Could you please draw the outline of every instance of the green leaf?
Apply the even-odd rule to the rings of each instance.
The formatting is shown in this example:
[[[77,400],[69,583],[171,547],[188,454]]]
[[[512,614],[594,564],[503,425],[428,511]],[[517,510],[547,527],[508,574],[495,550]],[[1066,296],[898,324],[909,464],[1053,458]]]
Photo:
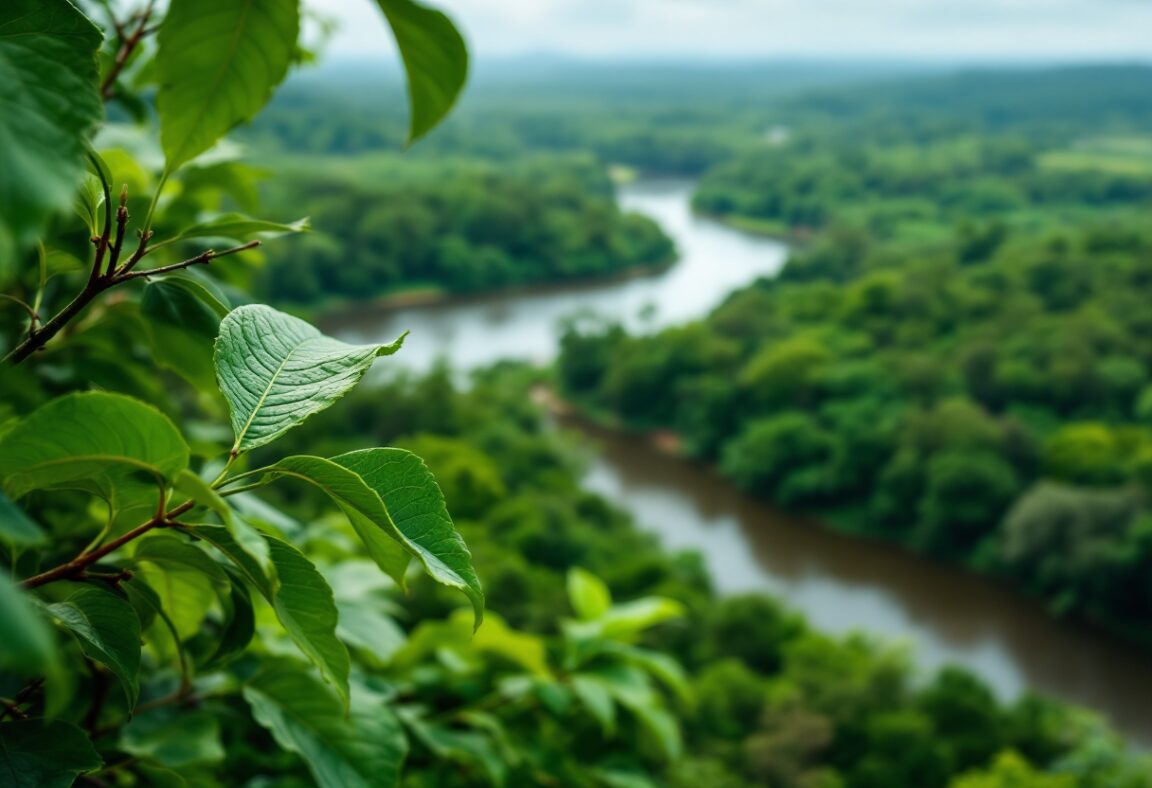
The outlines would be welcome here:
[[[140,308],[157,363],[181,376],[199,390],[211,392],[215,386],[215,373],[213,361],[213,347],[221,318],[211,307],[184,286],[162,279],[147,283],[141,298]]]
[[[239,654],[248,646],[255,634],[255,614],[250,596],[245,585],[238,579],[234,579],[230,594],[225,601],[226,620],[223,628],[217,638],[217,648],[206,664],[215,665],[226,663]]]
[[[575,674],[571,680],[571,686],[574,693],[597,721],[606,735],[610,736],[615,732],[616,718],[616,707],[611,693],[598,677]]]
[[[255,561],[264,575],[271,583],[273,587],[278,582],[267,542],[260,531],[250,524],[245,518],[234,512],[223,497],[206,482],[190,471],[186,471],[177,476],[176,489],[187,495],[198,504],[218,515],[239,547]]]
[[[295,456],[283,459],[266,470],[272,474],[297,478],[312,484],[328,495],[345,514],[366,548],[368,556],[403,588],[411,554],[402,537],[395,528],[379,495],[369,487],[359,475],[328,459],[306,456]]]
[[[646,597],[615,606],[599,620],[603,626],[603,634],[608,637],[632,637],[657,624],[684,616],[685,612],[683,606],[677,601],[661,597]]]
[[[148,759],[174,769],[221,762],[226,755],[220,740],[220,726],[216,715],[204,709],[188,710],[161,707],[134,717],[122,731],[118,748],[137,757]]]
[[[9,280],[16,255],[34,243],[50,215],[68,209],[85,168],[85,141],[104,113],[96,85],[97,75],[96,54],[102,39],[100,31],[68,0],[6,0],[0,4],[0,174],[0,285]]]
[[[539,678],[552,679],[552,672],[548,664],[548,656],[544,640],[537,635],[513,630],[498,616],[490,615],[472,638],[471,647],[477,651],[497,654],[523,668]],[[452,614],[454,618],[460,614],[467,614],[463,609]]]
[[[278,661],[258,674],[242,691],[258,723],[269,730],[280,746],[301,756],[321,788],[349,788],[394,785],[398,782],[401,765],[407,753],[407,742],[395,717],[380,697],[354,685],[350,712],[347,716],[336,697],[302,668],[285,661]]]
[[[133,557],[136,572],[156,593],[160,607],[167,615],[182,641],[187,641],[198,634],[208,613],[230,585],[229,579],[222,566],[197,545],[176,534],[154,532],[137,542]]]
[[[677,759],[682,751],[682,743],[677,720],[662,706],[661,701],[643,672],[631,666],[615,665],[583,674],[596,681],[637,718],[653,738],[665,758],[670,761]]]
[[[19,720],[0,724],[0,783],[8,788],[67,788],[74,783],[78,775],[98,769],[103,762],[88,738],[80,728],[67,722],[57,721],[46,724],[39,720]]]
[[[56,645],[47,623],[36,609],[31,598],[13,584],[6,574],[0,571],[0,645],[0,669],[10,670],[25,676],[43,672],[46,665],[56,664]]]
[[[421,562],[431,577],[441,584],[461,590],[473,604],[476,628],[483,619],[484,597],[479,580],[472,566],[470,553],[464,541],[455,528],[447,509],[443,495],[433,475],[421,458],[406,450],[395,448],[375,448],[351,452],[331,458],[333,462],[356,473],[377,494],[384,504],[396,531],[403,535],[405,545]]]
[[[252,218],[238,213],[225,213],[183,230],[172,240],[185,240],[199,238],[221,238],[239,242],[246,241],[256,236],[269,237],[306,232],[311,228],[307,217],[291,223],[281,223]]]
[[[304,321],[262,305],[248,305],[235,309],[222,321],[215,351],[216,370],[220,388],[229,404],[232,425],[236,436],[233,452],[238,453],[269,443],[312,415],[325,409],[356,385],[377,357],[396,353],[403,341],[403,336],[391,344],[350,345],[325,336],[317,329]]]
[[[182,674],[186,672],[189,659],[176,627],[168,613],[163,609],[160,597],[146,581],[123,583],[122,588],[140,619],[146,645],[150,647],[160,662],[178,660]]]
[[[341,639],[362,652],[361,656],[374,665],[381,666],[386,665],[392,656],[404,646],[406,634],[394,620],[379,610],[379,600],[371,597],[364,599],[337,599],[339,618],[337,632]]]
[[[222,315],[207,301],[191,291],[190,279],[166,278],[152,281],[147,284],[141,297],[141,312],[149,321],[164,324],[199,335],[211,343],[218,334]],[[180,364],[183,359],[174,359],[175,363]]]
[[[495,747],[489,736],[476,731],[456,729],[424,720],[409,707],[399,711],[401,718],[414,735],[438,758],[455,761],[469,767],[478,767],[483,770],[489,783],[496,786],[503,786],[506,779],[508,766],[496,751]]]
[[[139,619],[131,604],[111,590],[88,584],[76,584],[65,600],[44,607],[48,614],[76,637],[83,651],[89,658],[106,666],[120,682],[130,708],[135,706],[139,691],[138,677],[140,668],[141,628]]]
[[[189,450],[182,437],[168,418],[154,408],[126,396],[100,392],[70,394],[54,400],[36,410],[0,439],[0,482],[9,495],[18,498],[32,490],[59,488],[87,490],[109,500],[119,480],[134,474],[145,474],[164,486],[188,464]]]
[[[211,543],[232,560],[243,575],[273,607],[279,621],[302,652],[318,667],[325,678],[332,683],[346,702],[349,696],[350,659],[346,648],[336,635],[338,612],[330,587],[315,566],[296,548],[281,540],[265,535],[280,583],[274,588],[254,560],[238,545],[224,527],[198,524],[189,531]]]
[[[169,173],[209,148],[233,127],[255,116],[271,96],[274,89],[287,74],[299,33],[299,13],[297,0],[172,0],[157,38],[156,70],[159,86],[156,99],[161,129],[161,142]]]
[[[0,540],[14,546],[25,546],[41,544],[46,540],[46,533],[2,492],[0,492]]]
[[[181,289],[199,300],[213,312],[218,319],[215,325],[213,337],[218,333],[219,320],[226,316],[231,309],[228,297],[218,285],[210,279],[193,271],[189,271],[158,278],[152,278],[150,282],[155,283],[163,282],[167,287]]]
[[[632,664],[645,670],[664,684],[681,701],[686,703],[690,701],[692,694],[691,689],[683,668],[673,657],[665,653],[623,644],[613,644],[609,652],[619,653]]]
[[[583,620],[593,620],[599,618],[609,611],[612,605],[612,600],[610,592],[602,580],[584,569],[574,566],[567,574],[567,586],[568,594],[572,607]]]
[[[638,700],[634,703],[622,697],[619,701],[636,716],[655,741],[663,757],[670,762],[677,760],[683,752],[683,746],[680,729],[676,717],[665,709],[655,705],[647,700]]]
[[[395,543],[417,558],[431,577],[439,583],[463,591],[472,603],[477,628],[483,616],[484,595],[471,563],[471,555],[448,515],[442,494],[431,473],[421,460],[410,452],[392,447],[347,453],[327,460],[319,457],[297,456],[286,458],[267,469],[271,473],[295,476],[315,485],[328,494],[346,514],[374,560],[398,582],[402,582],[406,558],[396,552]]]
[[[464,86],[468,73],[468,53],[464,40],[448,16],[413,0],[376,0],[395,36],[407,76],[410,113],[409,142],[416,141],[437,125],[449,112]]]
[[[90,235],[99,235],[104,217],[101,209],[104,203],[104,193],[102,183],[98,177],[90,173],[86,173],[83,178],[74,198],[73,206],[76,213],[85,223],[88,228]]]

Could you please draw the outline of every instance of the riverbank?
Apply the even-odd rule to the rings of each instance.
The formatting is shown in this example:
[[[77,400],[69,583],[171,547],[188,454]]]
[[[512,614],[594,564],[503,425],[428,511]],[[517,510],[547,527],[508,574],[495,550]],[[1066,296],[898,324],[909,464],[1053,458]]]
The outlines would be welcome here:
[[[366,308],[374,311],[415,309],[469,304],[499,298],[527,297],[562,292],[574,288],[614,284],[659,275],[676,265],[677,258],[673,257],[665,261],[636,265],[607,275],[580,277],[540,283],[519,285],[473,292],[457,292],[434,286],[420,286],[395,291],[369,299],[325,298],[319,305],[307,307],[303,314],[308,314],[320,323],[345,314],[350,308]]]
[[[1120,623],[1083,616],[1061,616],[1050,609],[1042,598],[1030,594],[1009,576],[958,563],[946,561],[915,550],[908,545],[879,535],[861,526],[850,511],[810,510],[782,510],[786,515],[801,518],[815,526],[847,538],[858,539],[897,551],[914,559],[964,572],[994,584],[1005,591],[1038,604],[1046,617],[1058,622],[1068,621],[1097,630],[1103,635],[1121,639],[1152,657],[1152,633],[1124,626]],[[642,427],[625,422],[616,414],[563,396],[552,386],[539,385],[533,391],[533,399],[554,417],[602,433],[606,433],[633,442],[665,457],[685,463],[688,467],[703,468],[732,488],[732,494],[745,495],[776,508],[777,504],[741,491],[723,475],[715,464],[703,462],[688,455],[685,438],[670,427]]]
[[[734,214],[725,214],[706,211],[693,206],[693,214],[743,233],[775,240],[794,246],[803,246],[812,242],[816,235],[815,231],[809,228],[795,228],[777,220],[762,219]]]
[[[1003,579],[977,573],[918,554],[881,539],[840,530],[824,519],[786,512],[741,492],[709,466],[685,457],[678,442],[663,431],[633,430],[538,386],[533,398],[548,409],[555,423],[593,445],[584,486],[616,502],[632,515],[640,527],[656,535],[667,548],[700,553],[721,595],[764,591],[784,601],[822,631],[839,635],[861,632],[889,641],[906,643],[924,675],[953,663],[976,673],[1006,702],[1032,691],[1100,711],[1136,746],[1152,747],[1152,721],[1145,712],[1152,697],[1146,682],[1147,654],[1129,641],[1088,622],[1053,618],[1039,601],[1022,594]]]

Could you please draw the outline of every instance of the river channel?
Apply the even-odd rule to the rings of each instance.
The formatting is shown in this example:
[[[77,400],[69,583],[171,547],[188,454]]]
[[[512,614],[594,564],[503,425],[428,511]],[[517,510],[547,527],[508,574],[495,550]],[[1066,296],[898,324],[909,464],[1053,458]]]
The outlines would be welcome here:
[[[843,536],[744,496],[708,470],[662,454],[642,441],[596,429],[575,419],[565,425],[584,433],[597,448],[590,460],[585,484],[632,513],[640,527],[658,533],[669,548],[700,551],[720,592],[766,591],[782,597],[819,629],[837,634],[856,630],[907,643],[925,671],[953,662],[977,673],[1005,700],[1030,689],[1098,710],[1135,743],[1152,745],[1152,660],[1136,648],[1084,624],[1052,620],[1039,605],[994,582],[903,552],[884,544]],[[634,330],[647,330],[704,316],[732,289],[779,271],[789,250],[780,242],[739,232],[690,212],[691,183],[644,181],[621,188],[621,206],[653,217],[677,243],[681,258],[675,266],[652,276],[555,289],[522,292],[400,309],[364,309],[328,320],[325,327],[348,341],[381,341],[409,328],[412,333],[398,359],[422,369],[443,357],[461,371],[507,358],[546,363],[555,355],[558,323],[567,316],[586,310],[618,318]]]

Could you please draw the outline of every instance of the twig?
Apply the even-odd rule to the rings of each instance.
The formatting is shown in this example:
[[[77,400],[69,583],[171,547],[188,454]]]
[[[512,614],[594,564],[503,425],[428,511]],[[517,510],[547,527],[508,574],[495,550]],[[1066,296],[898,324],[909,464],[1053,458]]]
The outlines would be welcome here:
[[[27,716],[20,707],[29,701],[34,693],[44,684],[44,678],[39,678],[32,681],[20,690],[12,701],[3,703],[3,708],[0,712],[0,721],[8,714],[18,718],[26,718]]]
[[[13,718],[20,720],[28,719],[28,715],[24,713],[14,701],[0,700],[0,706],[3,706],[4,713],[10,714]]]
[[[257,247],[261,242],[256,240],[221,251],[208,250],[192,258],[176,263],[142,271],[130,270],[153,249],[146,245],[152,235],[151,231],[142,231],[137,250],[123,266],[115,267],[122,245],[124,230],[128,216],[126,210],[117,210],[117,236],[114,242],[108,239],[109,227],[103,236],[93,238],[97,251],[89,279],[83,290],[62,310],[37,330],[30,332],[28,337],[7,355],[4,360],[19,363],[46,344],[99,295],[108,289],[134,279],[168,273],[197,265],[210,263],[214,259],[231,255]],[[105,252],[111,250],[109,264],[110,274],[102,271]]]
[[[182,685],[180,688],[168,695],[140,704],[133,709],[133,714],[137,715],[150,710],[168,705],[183,703],[195,704],[201,699],[194,694],[191,685]]]
[[[141,271],[126,272],[117,274],[114,279],[115,284],[137,278],[158,275],[184,269],[196,265],[209,263],[213,260],[255,248],[261,245],[261,241],[253,240],[241,245],[220,251],[208,250],[194,257],[178,263]]]
[[[193,685],[182,683],[181,687],[169,694],[138,705],[132,710],[130,715],[122,719],[100,727],[91,732],[90,738],[96,740],[117,731],[133,717],[154,709],[176,704],[184,704],[195,705],[201,703],[206,697],[193,693]]]
[[[114,239],[107,269],[105,276],[112,276],[115,272],[116,264],[120,257],[129,216],[127,210],[127,185],[121,189],[120,199],[116,214],[116,235]]]
[[[143,39],[158,28],[148,26],[153,9],[154,0],[150,0],[144,10],[135,16],[136,24],[135,28],[129,33],[127,29],[127,24],[114,21],[113,23],[121,43],[113,63],[100,88],[101,96],[104,100],[108,100],[116,95],[116,82],[134,51]]]
[[[67,562],[23,581],[23,588],[30,589],[66,578],[82,575],[86,568],[123,546],[156,528],[168,526],[174,519],[193,508],[194,502],[189,500],[160,516],[154,516],[146,522],[95,550],[84,552]]]
[[[38,314],[34,308],[19,298],[6,294],[0,293],[0,298],[10,301],[20,306],[26,311],[29,316],[33,329],[40,318]]]

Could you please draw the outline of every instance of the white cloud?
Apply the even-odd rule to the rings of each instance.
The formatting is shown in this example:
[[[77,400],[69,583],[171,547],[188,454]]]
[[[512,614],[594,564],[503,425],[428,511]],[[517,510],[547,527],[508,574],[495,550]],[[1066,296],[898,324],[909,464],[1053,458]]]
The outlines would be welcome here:
[[[1152,59],[1152,0],[440,0],[440,5],[457,19],[479,56],[545,52],[600,57],[918,57],[993,59]],[[393,48],[371,0],[314,0],[313,6],[343,23],[330,51],[334,55],[389,54]]]

